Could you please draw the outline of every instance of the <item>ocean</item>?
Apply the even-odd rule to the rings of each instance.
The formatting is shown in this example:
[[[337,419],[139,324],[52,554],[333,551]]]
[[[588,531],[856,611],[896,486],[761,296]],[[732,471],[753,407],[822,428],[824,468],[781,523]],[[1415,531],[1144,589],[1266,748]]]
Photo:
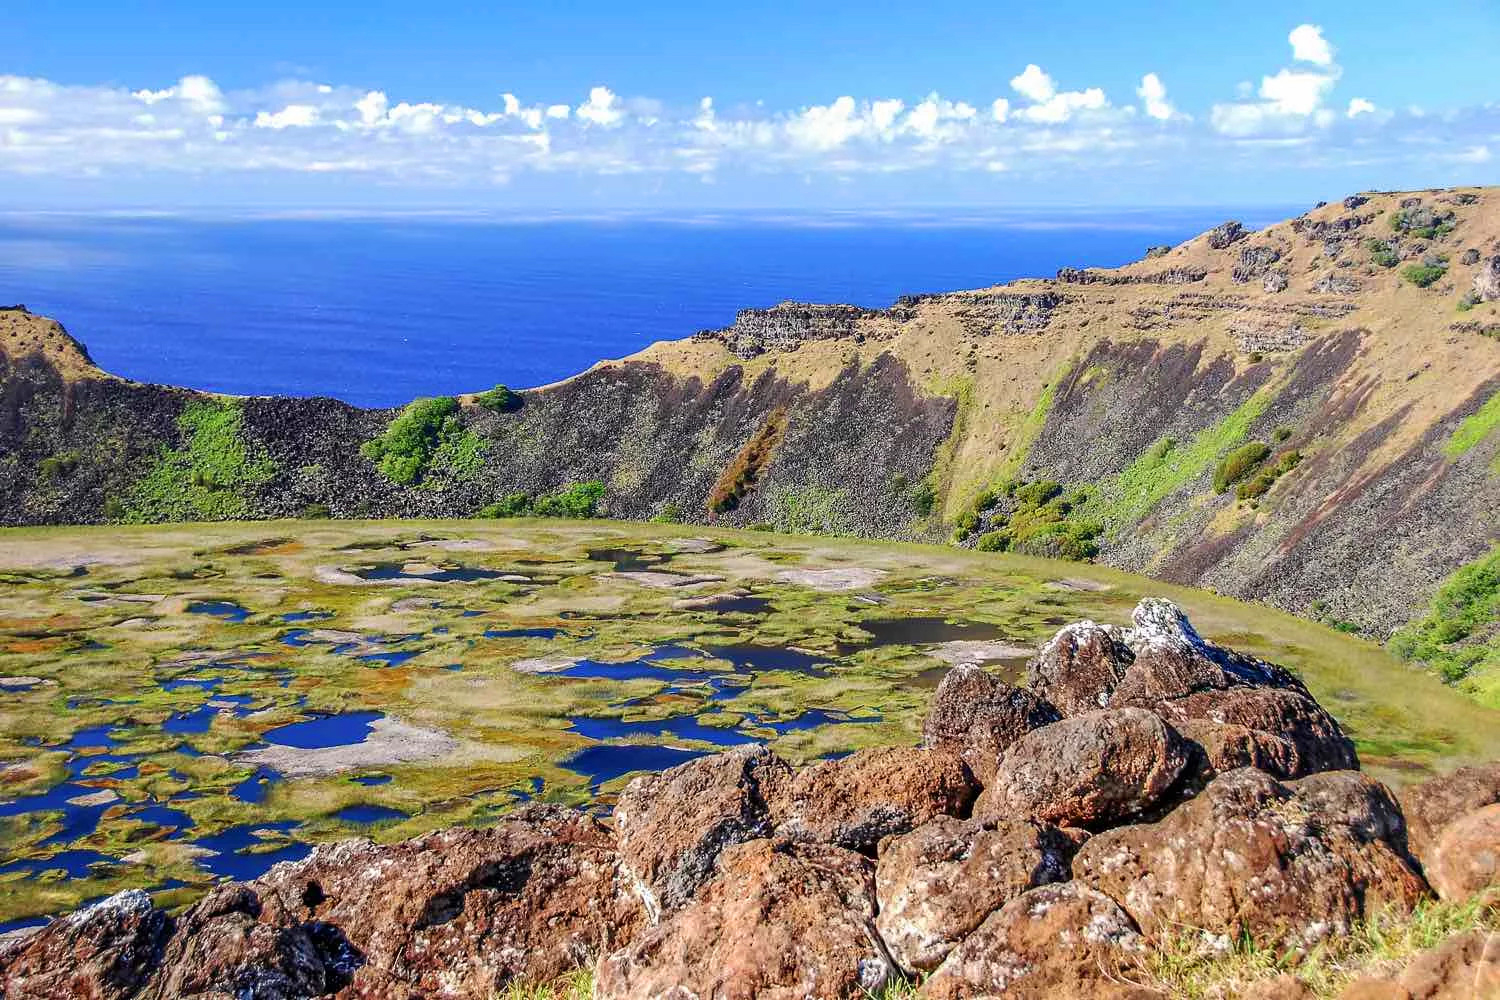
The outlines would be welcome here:
[[[1179,242],[1231,217],[1259,226],[1292,213],[1288,210],[1202,208],[1110,213],[1076,211],[783,216],[742,214],[566,218],[392,216],[357,218],[276,216],[230,219],[56,215],[0,215],[0,304],[20,303],[61,321],[101,367],[128,378],[235,394],[325,395],[368,406],[394,406],[417,396],[546,384],[649,345],[732,323],[735,311],[791,299],[885,307],[901,294],[980,287],[1021,277],[1051,276],[1061,266],[1114,266],[1140,257],[1148,245]]]

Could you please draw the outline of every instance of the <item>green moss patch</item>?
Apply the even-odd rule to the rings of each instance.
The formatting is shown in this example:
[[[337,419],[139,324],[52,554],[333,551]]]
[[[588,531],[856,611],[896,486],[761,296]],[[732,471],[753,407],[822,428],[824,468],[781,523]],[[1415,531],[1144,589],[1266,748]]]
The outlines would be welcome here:
[[[1463,567],[1445,581],[1436,593],[1426,616],[1395,635],[1389,645],[1402,658],[1421,663],[1435,671],[1448,683],[1491,686],[1500,672],[1500,545],[1484,557]]]
[[[166,521],[220,521],[246,518],[250,511],[247,493],[273,478],[276,466],[265,454],[251,454],[242,437],[243,412],[239,401],[212,398],[191,401],[178,417],[178,430],[186,439],[182,446],[163,450],[145,475],[134,486],[120,513],[121,519],[131,523]]]

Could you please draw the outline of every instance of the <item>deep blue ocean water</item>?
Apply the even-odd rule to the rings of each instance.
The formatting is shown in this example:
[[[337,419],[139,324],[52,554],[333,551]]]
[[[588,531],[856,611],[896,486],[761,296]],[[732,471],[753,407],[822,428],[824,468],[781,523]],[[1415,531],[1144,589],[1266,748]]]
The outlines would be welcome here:
[[[1020,277],[1051,276],[1059,266],[1112,266],[1138,258],[1148,245],[1181,241],[1233,216],[1258,226],[1289,214],[1283,210],[1182,209],[1108,214],[1075,212],[850,216],[703,216],[675,219],[628,217],[595,220],[398,217],[356,219],[268,218],[217,221],[159,217],[0,216],[0,304],[20,303],[63,322],[103,368],[130,378],[238,394],[331,395],[360,405],[396,405],[417,396],[544,384],[664,340],[731,323],[736,309],[794,299],[885,307],[900,294],[979,287]]]

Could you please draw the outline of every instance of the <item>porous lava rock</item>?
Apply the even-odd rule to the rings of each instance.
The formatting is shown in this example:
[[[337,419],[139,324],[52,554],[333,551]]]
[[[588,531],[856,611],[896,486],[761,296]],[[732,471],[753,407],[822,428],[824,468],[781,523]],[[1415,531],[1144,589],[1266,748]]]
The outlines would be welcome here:
[[[970,772],[956,752],[942,749],[882,748],[859,751],[845,758],[821,761],[797,772],[769,794],[770,815],[777,836],[829,844],[861,852],[872,852],[883,837],[906,832],[938,816],[967,816],[978,790]]]
[[[1027,689],[1014,687],[975,664],[961,664],[946,674],[937,688],[923,726],[923,747],[957,751],[981,786],[991,780],[1000,757],[1017,740],[1028,733],[1061,717],[1057,709],[1045,699]]]
[[[1092,837],[1073,860],[1074,877],[1116,898],[1147,936],[1171,935],[1174,928],[1189,927],[1233,937],[1246,932],[1263,944],[1302,945],[1341,933],[1387,906],[1404,912],[1427,896],[1427,887],[1408,861],[1400,809],[1384,786],[1356,772],[1328,772],[1285,784],[1257,769],[1243,768],[1218,776],[1199,793],[1157,822],[1117,828]]]
[[[1407,787],[1399,793],[1412,853],[1426,865],[1429,851],[1447,825],[1481,808],[1500,802],[1500,761],[1486,764],[1467,766]]]
[[[1340,1000],[1493,1000],[1500,997],[1500,933],[1475,930],[1456,936],[1410,960],[1404,967],[1386,976],[1366,976],[1352,983],[1340,996]]]
[[[1019,818],[990,823],[946,817],[937,819],[883,845],[875,876],[880,910],[875,923],[893,958],[906,972],[928,972],[993,912],[1033,887],[1068,880],[1068,860],[1073,844],[1055,827]]]
[[[613,813],[622,867],[654,923],[664,913],[684,905],[713,872],[714,861],[722,850],[735,844],[768,836],[773,828],[766,793],[784,786],[791,778],[790,766],[761,746],[749,746],[690,761],[660,773],[636,778],[621,793]]]
[[[1125,641],[1127,633],[1117,627],[1086,621],[1063,626],[1045,645],[1028,667],[1027,686],[1066,717],[1107,707],[1115,690],[1133,659],[1133,654]]]
[[[627,947],[606,957],[595,974],[595,1000],[654,1000],[660,998],[714,997],[723,1000],[801,1000],[805,998],[863,998],[883,988],[894,970],[873,927],[876,905],[874,866],[866,857],[837,847],[763,839],[727,847],[717,858],[717,871],[689,903],[669,915]]]
[[[1216,645],[1201,638],[1178,606],[1161,598],[1141,601],[1133,615],[1134,627],[1125,636],[1134,658],[1110,698],[1111,707],[1135,706],[1149,709],[1168,721],[1197,745],[1196,771],[1199,781],[1238,767],[1253,766],[1283,778],[1295,778],[1321,771],[1358,768],[1354,744],[1295,676],[1283,668]]]
[[[1427,880],[1440,897],[1447,900],[1461,901],[1493,889],[1500,889],[1500,804],[1483,807],[1447,825],[1422,860]]]
[[[170,921],[143,890],[128,890],[58,919],[32,935],[12,940],[0,949],[0,996],[10,1000],[122,1000],[136,995],[155,968],[170,932]]]
[[[1106,709],[1071,717],[1039,729],[1018,740],[1002,758],[994,778],[975,804],[974,815],[982,819],[1029,817],[1058,825],[1095,828],[1140,815],[1162,799],[1182,775],[1190,759],[1188,746],[1177,733],[1158,716],[1142,708]]]
[[[1156,991],[1130,984],[1139,975],[1146,945],[1128,914],[1111,898],[1074,880],[1032,889],[995,912],[945,959],[920,992],[931,1000],[965,1000],[998,996],[1054,1000],[1088,997],[1097,1000],[1145,1000],[1162,996]]]

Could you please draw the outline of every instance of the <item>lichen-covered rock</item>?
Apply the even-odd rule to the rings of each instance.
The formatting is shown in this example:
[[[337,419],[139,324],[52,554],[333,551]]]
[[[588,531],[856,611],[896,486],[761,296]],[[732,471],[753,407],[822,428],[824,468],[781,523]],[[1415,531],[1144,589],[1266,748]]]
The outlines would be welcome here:
[[[1436,843],[1447,825],[1481,808],[1500,802],[1500,761],[1487,764],[1461,767],[1454,771],[1402,789],[1399,796],[1407,829],[1411,851],[1426,866],[1430,850]]]
[[[1253,766],[1283,778],[1295,778],[1320,771],[1358,768],[1354,744],[1294,675],[1280,667],[1216,645],[1201,638],[1178,606],[1160,598],[1141,601],[1133,615],[1135,626],[1125,637],[1133,656],[1109,703],[1114,707],[1134,706],[1148,709],[1167,720],[1198,745],[1197,776],[1200,781],[1236,767]]]
[[[663,922],[599,964],[595,980],[595,1000],[647,1000],[701,997],[734,1000],[799,1000],[803,998],[863,998],[884,987],[893,971],[873,927],[876,904],[873,863],[859,854],[826,845],[757,840],[728,848],[718,856],[717,872],[690,903],[665,917]]]
[[[1030,817],[1058,825],[1096,828],[1139,815],[1162,799],[1182,775],[1189,761],[1189,746],[1160,717],[1141,708],[1105,709],[1068,718],[1030,733],[1015,743],[1002,759],[993,780],[975,804],[974,815],[982,819]]]
[[[181,997],[230,998],[252,996],[260,1000],[295,1000],[328,994],[349,987],[365,960],[337,926],[316,921],[304,922],[286,908],[277,893],[236,883],[218,887],[179,918],[159,968],[142,996],[154,1000],[174,1000]],[[389,996],[400,996],[405,983],[390,983],[379,968],[367,968],[354,992],[378,987]]]
[[[1001,996],[1053,1000],[1088,997],[1092,1000],[1145,1000],[1162,996],[1156,992],[1130,983],[1139,980],[1146,946],[1131,919],[1112,899],[1076,881],[1031,889],[988,917],[983,924],[952,952],[923,987],[921,995],[932,1000],[963,1000]]]
[[[1028,666],[1028,687],[1067,717],[1107,707],[1116,688],[1133,659],[1133,654],[1125,642],[1125,631],[1116,627],[1086,621],[1063,626]]]
[[[904,833],[938,816],[967,816],[977,791],[973,778],[957,753],[941,749],[883,748],[859,751],[845,758],[818,762],[798,772],[768,796],[771,820],[778,836],[830,844],[861,852],[872,852],[883,837]]]
[[[171,929],[167,915],[153,905],[149,896],[141,890],[127,890],[63,917],[30,936],[10,942],[0,952],[0,996],[8,1000],[121,1000],[135,996],[154,970]]]
[[[641,898],[653,923],[664,912],[683,906],[713,871],[714,860],[722,850],[735,844],[768,836],[772,828],[767,794],[790,780],[791,770],[785,762],[763,747],[750,746],[686,762],[662,773],[635,778],[620,795],[613,814],[622,867]]]
[[[645,924],[644,913],[620,874],[612,833],[591,816],[557,807],[535,805],[487,829],[454,828],[390,846],[357,840],[321,846],[300,863],[278,865],[260,880],[216,892],[186,914],[170,945],[160,981],[163,999],[211,987],[237,995],[266,980],[316,982],[319,970],[330,991],[344,986],[354,996],[398,996],[405,992],[429,998],[489,996],[512,981],[550,981],[620,946]]]
[[[1500,300],[1500,254],[1490,258],[1482,264],[1479,272],[1474,279],[1473,289],[1482,301],[1491,301]]]
[[[1439,896],[1446,900],[1462,901],[1491,889],[1500,888],[1500,804],[1484,807],[1447,825],[1422,859],[1426,878]]]
[[[1067,880],[1072,843],[1054,827],[1027,820],[1006,820],[990,823],[942,817],[884,844],[875,874],[880,911],[875,923],[896,962],[911,973],[935,968],[949,952],[993,912],[1033,887]]]
[[[923,747],[958,751],[981,786],[991,780],[1000,756],[1018,739],[1033,730],[1060,718],[1058,711],[1043,698],[1027,689],[1013,687],[974,664],[961,664],[946,674],[938,687],[923,726]]]
[[[1453,938],[1411,959],[1404,968],[1385,976],[1367,976],[1351,984],[1340,996],[1340,1000],[1493,1000],[1500,997],[1500,932],[1471,931]]]
[[[1147,936],[1166,935],[1183,926],[1233,936],[1246,932],[1265,944],[1307,944],[1338,934],[1386,907],[1408,910],[1427,895],[1425,884],[1406,859],[1404,830],[1399,809],[1385,787],[1355,772],[1328,772],[1286,784],[1252,768],[1226,772],[1158,822],[1120,828],[1096,835],[1081,848],[1073,862],[1074,877],[1116,898]]]

